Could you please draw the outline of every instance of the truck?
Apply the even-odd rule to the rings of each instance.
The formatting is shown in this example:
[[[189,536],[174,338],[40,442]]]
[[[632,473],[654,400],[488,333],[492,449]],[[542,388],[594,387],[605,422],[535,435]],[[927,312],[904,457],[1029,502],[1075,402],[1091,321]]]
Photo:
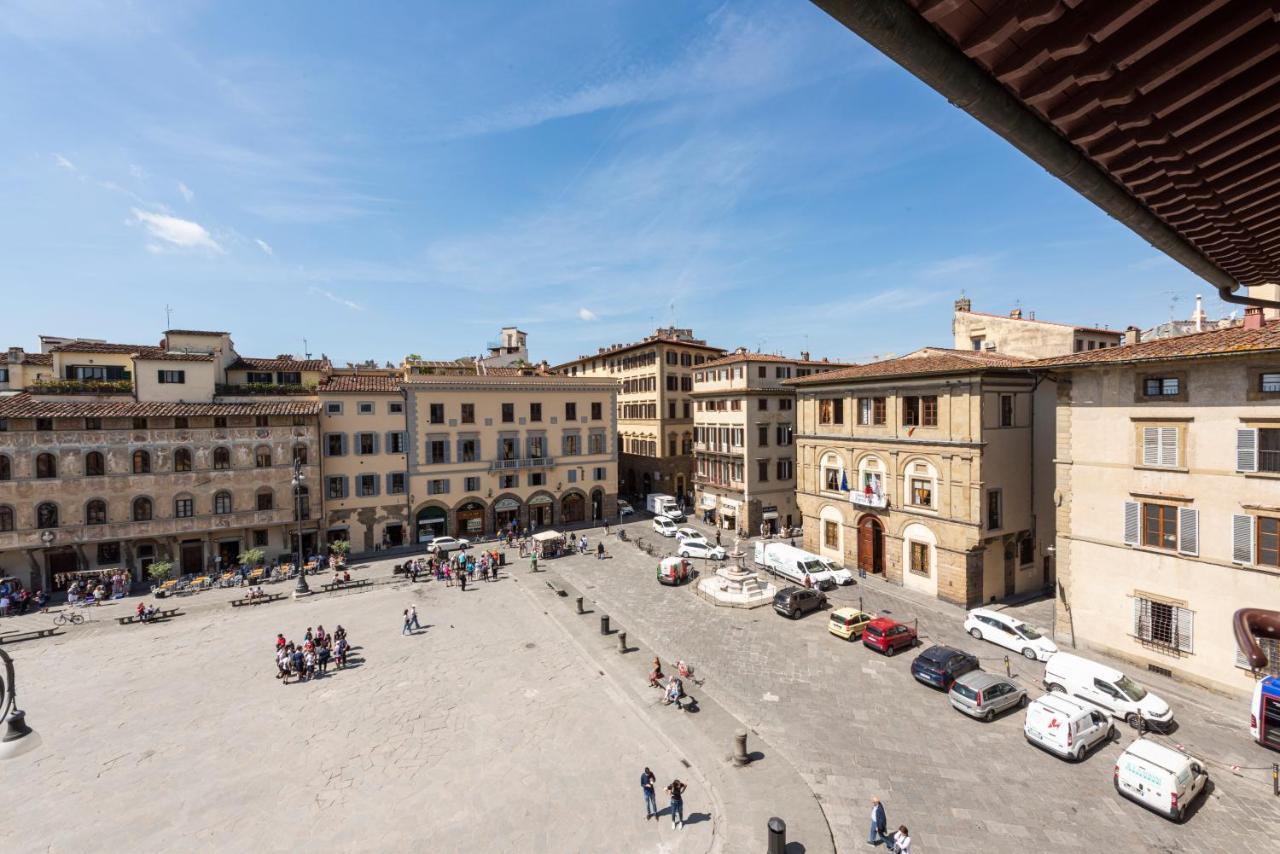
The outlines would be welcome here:
[[[652,514],[667,516],[677,523],[686,520],[673,496],[661,493],[650,493],[646,498],[646,510]]]
[[[770,573],[781,576],[797,584],[803,585],[807,575],[813,586],[820,589],[830,589],[836,585],[836,581],[832,574],[816,556],[785,543],[757,541],[754,548],[754,560],[756,564],[763,567]]]

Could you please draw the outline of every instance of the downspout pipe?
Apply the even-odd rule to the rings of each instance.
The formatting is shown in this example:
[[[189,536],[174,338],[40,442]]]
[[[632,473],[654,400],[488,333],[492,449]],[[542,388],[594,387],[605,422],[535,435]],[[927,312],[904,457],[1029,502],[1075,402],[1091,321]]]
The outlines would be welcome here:
[[[930,25],[903,0],[811,0],[817,6],[1004,139],[1041,166],[1158,249],[1215,287],[1225,302],[1266,307],[1280,307],[1280,302],[1235,293],[1242,285],[1136,200],[1130,193]]]

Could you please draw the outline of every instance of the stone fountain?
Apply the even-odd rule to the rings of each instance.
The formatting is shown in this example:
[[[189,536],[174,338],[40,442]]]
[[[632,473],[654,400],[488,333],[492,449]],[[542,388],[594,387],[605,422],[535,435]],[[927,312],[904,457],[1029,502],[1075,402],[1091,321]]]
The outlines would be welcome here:
[[[733,607],[752,608],[770,604],[776,592],[774,585],[760,580],[754,571],[745,566],[746,554],[742,551],[739,539],[735,538],[732,551],[728,555],[728,561],[711,576],[701,579],[698,583],[698,590],[701,596],[717,605]]]

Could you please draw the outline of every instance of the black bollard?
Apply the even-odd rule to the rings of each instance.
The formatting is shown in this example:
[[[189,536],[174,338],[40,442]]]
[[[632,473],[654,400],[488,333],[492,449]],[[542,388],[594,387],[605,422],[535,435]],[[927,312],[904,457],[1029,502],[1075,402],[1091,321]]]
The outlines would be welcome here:
[[[610,631],[610,619],[608,615],[602,615],[600,619],[600,633],[603,635],[608,635]]]
[[[786,824],[781,818],[773,817],[768,820],[768,843],[767,854],[785,854],[786,842]]]
[[[576,601],[577,613],[582,615],[584,612],[584,597],[577,597]]]
[[[626,632],[620,632],[618,636],[619,640],[619,653],[627,653],[627,643],[626,639],[627,637]]]

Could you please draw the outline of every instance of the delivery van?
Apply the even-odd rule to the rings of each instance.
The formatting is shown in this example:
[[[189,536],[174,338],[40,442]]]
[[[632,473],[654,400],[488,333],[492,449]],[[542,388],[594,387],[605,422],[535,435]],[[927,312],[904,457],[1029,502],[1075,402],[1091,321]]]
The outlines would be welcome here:
[[[1060,693],[1050,693],[1030,702],[1027,707],[1024,723],[1024,735],[1028,742],[1062,758],[1077,761],[1082,759],[1095,747],[1114,738],[1115,730],[1107,712]]]
[[[1114,766],[1114,786],[1121,795],[1179,823],[1183,820],[1192,802],[1205,791],[1208,779],[1205,763],[1179,750],[1155,742],[1141,736],[1120,754]]]
[[[646,498],[646,510],[652,514],[666,516],[677,522],[685,521],[685,516],[680,510],[676,499],[671,495],[659,493],[650,493]]]
[[[1133,681],[1121,672],[1107,666],[1068,653],[1058,652],[1049,657],[1045,665],[1045,687],[1051,691],[1059,691],[1103,709],[1117,719],[1122,720],[1137,728],[1141,719],[1148,728],[1163,732],[1168,731],[1172,726],[1174,719],[1171,709],[1165,701]]]
[[[817,557],[807,552],[784,543],[756,541],[754,549],[754,557],[755,563],[770,572],[802,586],[807,575],[813,587],[820,589],[832,589],[836,583],[831,574]]]

